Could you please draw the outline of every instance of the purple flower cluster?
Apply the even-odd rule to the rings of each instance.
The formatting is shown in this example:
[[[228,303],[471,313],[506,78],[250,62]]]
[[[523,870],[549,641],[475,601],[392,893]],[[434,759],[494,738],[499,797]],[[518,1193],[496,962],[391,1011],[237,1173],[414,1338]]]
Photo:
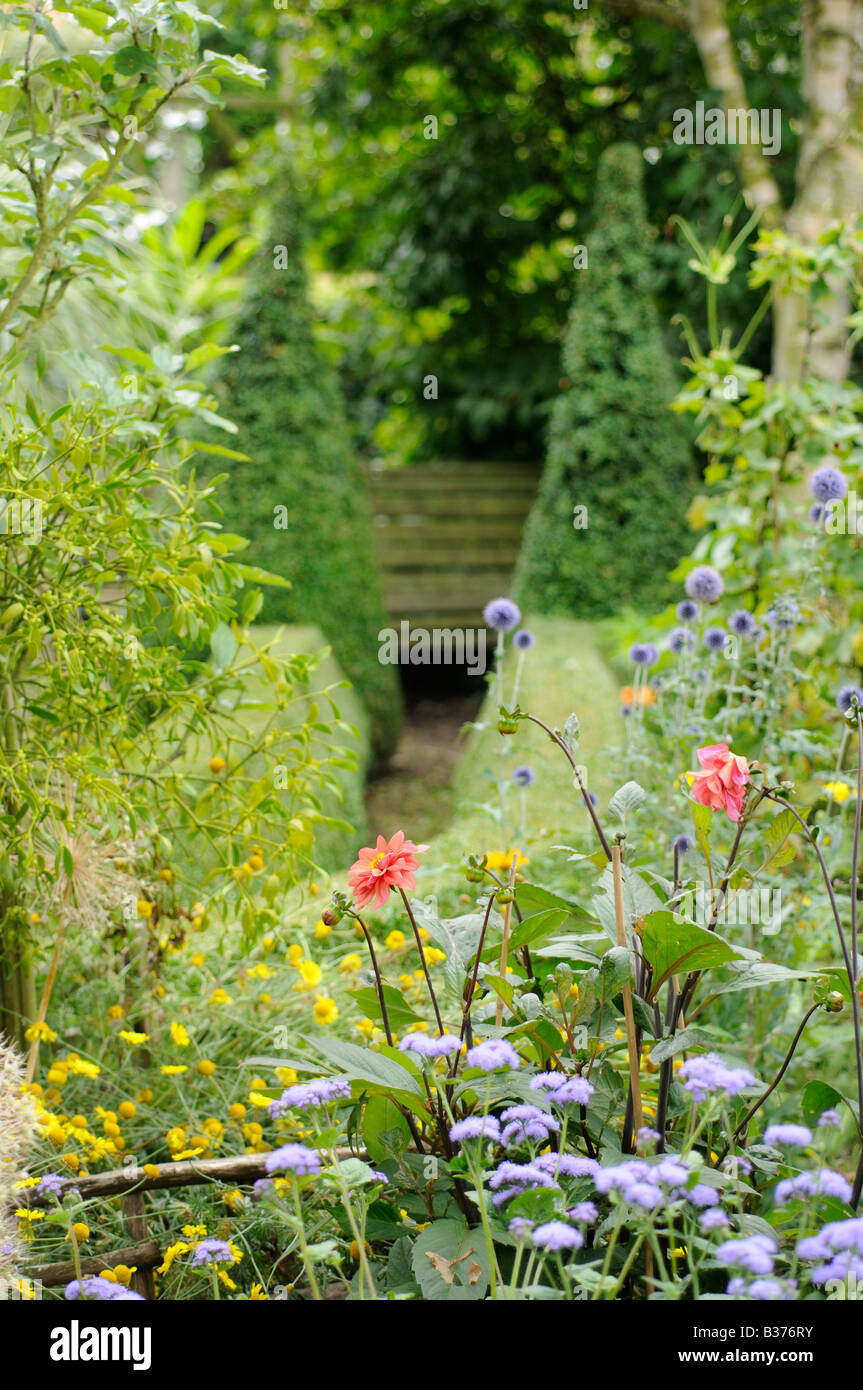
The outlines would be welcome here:
[[[732,614],[728,624],[731,631],[742,637],[751,637],[756,633],[757,625],[751,613],[744,609],[739,609]]]
[[[456,1143],[461,1143],[474,1139],[488,1139],[498,1143],[501,1136],[499,1121],[493,1116],[470,1116],[454,1124],[449,1131],[449,1138]]]
[[[542,1072],[534,1076],[530,1083],[530,1089],[549,1092],[552,1103],[561,1106],[568,1104],[586,1105],[596,1089],[585,1078],[578,1076],[567,1078],[562,1072]]]
[[[523,787],[531,786],[535,781],[535,774],[532,768],[528,765],[520,765],[514,769],[512,776],[512,780],[515,785]]]
[[[199,1267],[206,1264],[225,1263],[234,1263],[234,1256],[227,1242],[217,1239],[212,1238],[202,1240],[196,1247],[192,1255],[191,1261],[192,1267]]]
[[[824,503],[844,498],[848,490],[847,480],[842,472],[831,465],[826,465],[814,471],[809,480],[809,489],[811,494],[816,501]]]
[[[817,1123],[819,1128],[830,1127],[842,1128],[842,1117],[836,1109],[826,1109],[820,1116]]]
[[[289,1143],[265,1155],[265,1168],[268,1173],[290,1171],[298,1175],[317,1174],[321,1169],[321,1160],[316,1152],[301,1144]]]
[[[513,601],[505,597],[500,597],[489,602],[483,610],[483,616],[487,626],[495,631],[504,632],[510,631],[517,627],[521,620],[521,611]]]
[[[535,1166],[544,1171],[554,1175],[573,1178],[594,1177],[601,1170],[597,1160],[576,1155],[548,1153],[540,1156],[535,1160]]]
[[[714,568],[705,565],[697,567],[689,573],[685,581],[686,593],[691,599],[706,603],[716,603],[724,591],[724,582],[721,576]],[[678,607],[678,616],[682,617]]]
[[[558,1120],[535,1106],[523,1104],[511,1106],[502,1112],[501,1118],[506,1124],[501,1133],[501,1139],[506,1148],[517,1148],[528,1142],[546,1143],[551,1133],[560,1132],[560,1124]]]
[[[672,631],[668,640],[669,649],[675,654],[679,654],[686,648],[692,646],[695,640],[694,634],[687,628],[677,628]]]
[[[679,621],[687,623],[695,620],[698,616],[698,605],[689,598],[680,602],[677,606],[676,611],[676,615]]]
[[[678,1073],[685,1081],[684,1089],[691,1093],[697,1101],[701,1101],[711,1094],[723,1092],[732,1097],[747,1087],[754,1084],[756,1078],[745,1068],[730,1068],[715,1053],[708,1053],[701,1056],[691,1058],[684,1062]]]
[[[511,1045],[505,1039],[487,1039],[477,1044],[467,1052],[466,1061],[468,1067],[476,1067],[485,1071],[492,1071],[506,1067],[515,1068],[520,1065],[520,1058]]]
[[[567,1249],[580,1249],[584,1244],[584,1238],[582,1234],[572,1227],[561,1221],[551,1221],[535,1228],[532,1233],[532,1241],[535,1247],[551,1251],[559,1251]]]
[[[36,1186],[35,1191],[41,1194],[47,1193],[58,1194],[62,1191],[67,1181],[67,1179],[56,1173],[47,1173],[42,1176]]]
[[[852,701],[856,701],[863,708],[863,689],[854,685],[847,685],[840,688],[836,696],[836,705],[841,713],[847,714],[851,708]]]
[[[808,1127],[791,1123],[782,1123],[768,1126],[762,1139],[766,1145],[796,1147],[805,1147],[812,1143],[812,1133]]]
[[[757,1275],[772,1275],[774,1260],[778,1246],[775,1240],[764,1234],[758,1233],[750,1236],[727,1240],[717,1247],[715,1256],[718,1263],[733,1266]]]
[[[499,1206],[528,1190],[539,1188],[549,1188],[554,1186],[552,1178],[546,1170],[537,1163],[518,1164],[511,1162],[503,1162],[489,1179],[489,1186],[495,1194],[493,1200],[494,1206]]]
[[[449,1055],[460,1050],[461,1046],[461,1040],[457,1035],[445,1033],[438,1037],[433,1037],[420,1032],[410,1034],[400,1042],[400,1048],[403,1052],[412,1053],[422,1057],[431,1059]]]
[[[863,1279],[863,1217],[856,1217],[844,1221],[827,1223],[816,1236],[805,1238],[798,1243],[797,1252],[801,1259],[808,1261],[820,1260],[824,1262],[814,1269],[810,1277],[813,1283],[819,1284],[835,1278],[843,1281],[852,1274],[858,1281]]]
[[[76,1301],[81,1299],[103,1301],[144,1301],[143,1296],[122,1285],[98,1276],[91,1276],[80,1280],[73,1280],[65,1288],[64,1296],[67,1300]]]
[[[797,1283],[792,1280],[781,1281],[774,1278],[757,1278],[748,1282],[740,1276],[734,1276],[727,1285],[727,1294],[733,1298],[743,1298],[759,1301],[782,1301],[797,1300]]]
[[[657,648],[651,643],[634,643],[629,650],[629,659],[634,665],[648,668],[656,664],[658,657]]]
[[[703,641],[708,650],[720,652],[724,650],[728,641],[728,634],[725,629],[718,626],[710,626],[704,633]]]
[[[823,1168],[816,1174],[805,1172],[792,1179],[787,1179],[780,1182],[775,1189],[775,1200],[777,1205],[784,1205],[795,1197],[828,1196],[850,1203],[852,1192],[851,1186],[842,1174],[828,1168]]]
[[[326,1106],[334,1098],[349,1098],[351,1093],[350,1081],[341,1079],[320,1079],[309,1082],[292,1085],[285,1090],[280,1097],[270,1103],[267,1111],[273,1118],[277,1118],[289,1109],[308,1109]]]

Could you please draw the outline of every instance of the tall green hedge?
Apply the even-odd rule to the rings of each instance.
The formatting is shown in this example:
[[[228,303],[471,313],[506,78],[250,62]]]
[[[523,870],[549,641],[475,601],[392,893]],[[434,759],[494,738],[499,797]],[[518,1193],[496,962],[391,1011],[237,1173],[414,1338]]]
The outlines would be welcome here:
[[[633,145],[616,145],[604,153],[598,173],[592,231],[586,238],[588,266],[576,271],[576,294],[567,329],[563,357],[566,386],[553,407],[546,465],[537,500],[526,527],[516,574],[516,591],[525,610],[588,617],[608,614],[623,602],[642,608],[666,602],[672,594],[666,576],[689,546],[685,515],[696,477],[691,448],[678,418],[668,409],[676,384],[652,297],[651,246],[643,193],[642,156]],[[575,517],[574,507],[586,507],[586,529],[576,529]]]
[[[237,449],[250,456],[250,463],[233,462],[218,496],[230,526],[252,542],[243,558],[291,580],[291,590],[265,589],[260,621],[315,623],[321,628],[343,670],[357,688],[370,714],[372,749],[380,762],[396,743],[401,723],[401,699],[396,668],[379,664],[377,633],[387,625],[380,574],[373,547],[371,516],[364,479],[352,449],[335,372],[315,342],[304,258],[306,231],[303,203],[293,173],[285,168],[275,193],[270,234],[251,270],[248,296],[232,336],[241,351],[225,358],[216,388],[226,415],[239,426]],[[276,526],[284,517],[287,508],[287,530]]]

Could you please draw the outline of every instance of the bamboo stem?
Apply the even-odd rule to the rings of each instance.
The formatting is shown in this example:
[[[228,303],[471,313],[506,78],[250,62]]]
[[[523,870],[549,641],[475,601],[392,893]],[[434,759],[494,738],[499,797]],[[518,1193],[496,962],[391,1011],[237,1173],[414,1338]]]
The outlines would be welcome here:
[[[640,1058],[638,1053],[631,986],[628,980],[622,991],[626,1028],[633,1110],[633,1122],[636,1133],[643,1127],[643,1115],[640,1078]],[[621,852],[619,842],[612,845],[612,861],[617,939],[618,946],[626,948],[627,944],[625,925]],[[628,1138],[624,1134],[623,1139],[624,1146]]]

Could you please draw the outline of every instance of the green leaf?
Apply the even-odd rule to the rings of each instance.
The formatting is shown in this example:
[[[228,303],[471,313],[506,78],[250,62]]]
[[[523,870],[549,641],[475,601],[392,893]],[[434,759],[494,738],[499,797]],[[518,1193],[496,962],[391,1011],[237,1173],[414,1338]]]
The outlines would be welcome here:
[[[403,1115],[393,1101],[386,1096],[370,1096],[364,1108],[361,1126],[361,1134],[367,1151],[372,1160],[378,1163],[392,1157],[394,1149],[406,1149],[411,1141],[411,1134]]]
[[[735,973],[732,979],[710,986],[711,995],[719,995],[763,987],[775,984],[783,984],[796,979],[806,979],[823,972],[816,970],[793,970],[777,963],[756,961],[741,968],[731,966]]]
[[[135,45],[131,45],[118,50],[114,55],[114,68],[117,73],[126,76],[155,71],[157,65],[155,57],[152,53]]]
[[[647,797],[646,791],[636,781],[628,781],[614,793],[608,805],[608,815],[623,822],[627,814],[635,811],[645,804]]]
[[[673,1036],[662,1038],[652,1045],[650,1049],[650,1058],[652,1063],[659,1064],[682,1050],[699,1046],[712,1046],[715,1042],[715,1037],[705,1030],[694,1027],[686,1027]]]
[[[412,1006],[408,1005],[400,991],[393,987],[385,984],[383,988],[384,1000],[391,1025],[397,1033],[424,1021]],[[379,1020],[383,1023],[383,1018],[377,991],[374,987],[368,986],[349,991],[366,1017]]]
[[[711,863],[710,834],[712,819],[712,812],[710,808],[694,801],[690,802],[696,840],[707,864]]]
[[[335,1066],[350,1080],[369,1084],[387,1093],[406,1094],[416,1098],[422,1094],[420,1082],[407,1064],[397,1061],[379,1052],[334,1038],[326,1037],[306,1038],[312,1048]]]
[[[741,955],[723,938],[700,927],[665,909],[648,914],[643,920],[640,932],[644,954],[653,969],[653,985],[649,999],[653,999],[664,982],[672,974],[706,969],[741,959]]]
[[[817,1122],[819,1116],[827,1109],[835,1109],[840,1102],[848,1107],[855,1119],[858,1120],[858,1104],[828,1083],[815,1079],[805,1086],[802,1097],[802,1113],[807,1124],[811,1125]]]
[[[414,1243],[411,1259],[412,1270],[421,1289],[423,1298],[430,1301],[474,1301],[484,1298],[489,1284],[488,1256],[481,1230],[468,1228],[463,1222],[448,1219],[434,1222],[422,1232]]]
[[[769,866],[777,869],[794,860],[796,849],[794,842],[788,843],[788,837],[795,828],[799,828],[799,823],[792,811],[783,810],[770,824],[762,836],[762,843],[768,853],[761,866],[761,872]]]

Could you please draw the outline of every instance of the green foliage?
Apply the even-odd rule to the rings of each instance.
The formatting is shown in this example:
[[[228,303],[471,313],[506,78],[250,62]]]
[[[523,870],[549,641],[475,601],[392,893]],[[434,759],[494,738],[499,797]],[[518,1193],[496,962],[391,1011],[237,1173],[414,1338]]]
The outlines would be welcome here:
[[[304,214],[293,176],[285,170],[273,211],[271,243],[263,248],[253,270],[247,303],[234,335],[241,352],[226,361],[217,389],[238,426],[248,460],[233,463],[221,496],[228,516],[237,519],[252,540],[250,554],[255,562],[286,576],[293,586],[265,599],[262,619],[313,622],[322,628],[347,676],[355,682],[371,712],[373,749],[383,756],[394,746],[399,730],[399,698],[394,668],[379,664],[377,634],[386,621],[371,533],[371,518],[363,481],[346,427],[335,375],[315,345],[307,293]]]
[[[686,504],[694,477],[688,444],[668,408],[675,388],[672,370],[664,351],[658,317],[651,299],[653,281],[639,152],[632,146],[612,147],[601,163],[589,257],[570,320],[564,352],[566,386],[553,411],[547,464],[538,498],[527,525],[517,572],[517,594],[526,610],[592,616],[610,613],[622,603],[646,604],[669,596],[667,574],[679,556]],[[586,509],[576,518],[574,507]]]

